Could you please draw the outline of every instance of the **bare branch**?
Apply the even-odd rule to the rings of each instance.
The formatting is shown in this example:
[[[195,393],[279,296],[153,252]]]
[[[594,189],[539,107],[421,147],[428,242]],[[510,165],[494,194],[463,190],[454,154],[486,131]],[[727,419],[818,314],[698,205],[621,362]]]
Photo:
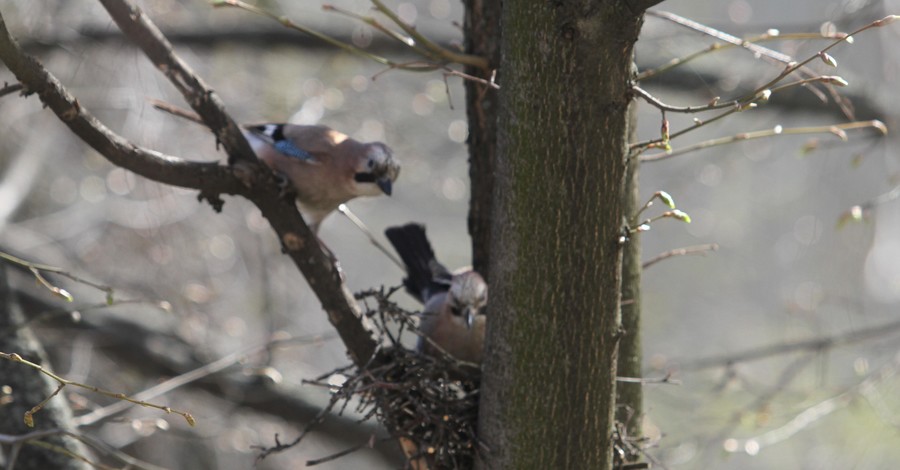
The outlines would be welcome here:
[[[694,360],[686,361],[678,367],[682,370],[700,370],[718,367],[726,367],[741,362],[746,362],[764,359],[773,356],[808,351],[819,351],[878,338],[888,337],[900,332],[900,320],[886,324],[835,335],[793,342],[770,345],[730,354]]]
[[[37,93],[43,103],[53,111],[74,133],[113,163],[155,181],[177,186],[229,194],[234,194],[240,189],[239,181],[230,174],[230,170],[215,163],[188,162],[182,159],[139,147],[129,142],[106,127],[77,102],[48,71],[35,59],[21,51],[7,29],[4,19],[0,15],[0,58],[15,75],[25,88],[27,93]]]
[[[406,23],[393,12],[389,9],[379,0],[371,0],[376,9],[390,19],[406,33],[419,44],[429,51],[431,56],[443,62],[457,63],[474,67],[487,71],[489,67],[487,59],[477,56],[453,52],[438,45],[417,31],[416,28]]]
[[[900,186],[896,186],[889,191],[872,199],[853,206],[842,213],[839,217],[837,223],[837,228],[841,228],[851,222],[859,222],[867,219],[874,208],[900,198]]]
[[[155,181],[199,190],[217,208],[221,207],[220,194],[241,194],[256,204],[278,234],[285,251],[290,256],[306,278],[341,337],[352,359],[358,364],[365,364],[375,351],[375,342],[360,320],[361,314],[352,295],[343,283],[342,275],[334,260],[324,253],[319,242],[303,221],[293,201],[286,201],[281,197],[271,171],[256,159],[243,137],[224,112],[210,90],[184,66],[152,23],[128,0],[101,0],[129,37],[138,42],[151,58],[175,84],[208,125],[216,126],[215,131],[233,159],[239,160],[241,164],[234,167],[225,167],[215,163],[190,162],[136,146],[108,129],[82,107],[40,63],[22,51],[11,36],[0,14],[0,58],[30,92],[36,93],[73,132],[113,163]]]
[[[757,55],[771,59],[783,63],[788,63],[793,60],[790,56],[742,39],[724,32],[670,12],[650,10],[646,12],[647,15],[657,17],[704,34],[733,45],[745,48]]]
[[[643,263],[642,269],[646,269],[658,263],[659,262],[672,257],[690,255],[705,255],[710,252],[717,251],[719,247],[718,244],[712,243],[714,244],[708,244],[686,247],[675,249],[662,253]]]
[[[849,405],[859,396],[865,397],[876,411],[881,411],[871,398],[876,385],[896,375],[898,364],[896,359],[849,389],[841,393],[826,399],[812,406],[806,408],[782,425],[759,435],[744,439],[729,438],[724,441],[723,446],[727,452],[750,452],[754,454],[767,447],[784,441],[806,429],[820,420]],[[876,413],[881,417],[881,413]],[[887,423],[893,425],[897,423]]]
[[[331,322],[337,329],[354,362],[361,364],[367,362],[375,350],[375,343],[361,322],[359,309],[343,281],[341,272],[332,256],[324,253],[317,238],[309,229],[299,214],[293,201],[286,203],[272,184],[265,184],[240,193],[256,204],[278,234],[284,248],[300,269],[321,302]],[[135,6],[128,0],[101,0],[122,31],[139,46],[179,89],[193,108],[216,134],[227,150],[231,161],[252,162],[254,175],[244,174],[247,165],[242,165],[237,174],[245,178],[244,184],[253,183],[262,173],[271,180],[272,176],[268,168],[257,160],[237,127],[225,113],[221,104],[212,92],[175,54],[156,26]]]
[[[309,342],[319,341],[327,338],[327,334],[308,337],[273,339],[262,344],[229,354],[217,360],[167,380],[134,395],[133,399],[144,400],[149,400],[232,367],[252,355],[267,349],[288,343]],[[74,419],[75,426],[89,426],[128,409],[127,402],[118,402],[111,405],[91,411]]]
[[[34,427],[33,415],[42,409],[46,403],[60,392],[65,386],[72,386],[88,390],[101,395],[143,406],[157,409],[166,413],[174,413],[183,417],[189,425],[194,426],[196,422],[190,413],[174,409],[163,405],[159,405],[131,397],[124,394],[110,391],[94,386],[81,383],[64,378],[54,373],[40,365],[22,358],[18,353],[8,353],[0,352],[0,358],[14,362],[20,363],[32,368],[58,382],[58,388],[39,404],[34,406],[31,410],[27,411],[24,418],[27,426]]]
[[[171,45],[161,32],[142,11],[128,0],[100,0],[120,29],[130,40],[140,47],[151,61],[182,94],[191,107],[201,116],[206,124],[213,132],[228,154],[231,162],[239,160],[248,161],[255,161],[256,157],[237,125],[224,111],[224,105],[218,97],[174,52]]]
[[[4,85],[0,90],[0,97],[5,96],[14,92],[23,90],[23,86],[20,84],[14,84],[10,85],[5,83]]]
[[[887,127],[879,120],[870,120],[822,126],[791,128],[784,128],[779,125],[771,129],[750,132],[746,132],[696,143],[679,149],[647,155],[643,155],[639,157],[642,162],[650,162],[662,160],[695,151],[711,147],[718,146],[749,140],[787,135],[818,134],[834,134],[843,141],[847,141],[848,137],[845,131],[850,130],[871,128],[876,130],[882,135],[887,135]]]

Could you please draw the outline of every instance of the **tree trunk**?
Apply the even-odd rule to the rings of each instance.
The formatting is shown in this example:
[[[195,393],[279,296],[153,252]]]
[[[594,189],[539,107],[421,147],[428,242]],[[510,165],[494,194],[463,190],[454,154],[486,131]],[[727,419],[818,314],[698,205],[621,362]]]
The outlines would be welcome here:
[[[642,18],[619,2],[507,0],[503,1],[499,122],[491,223],[490,264],[491,304],[481,404],[479,434],[488,448],[485,463],[488,468],[610,468],[618,339],[620,331],[620,301],[622,248],[619,240],[623,224],[631,94],[629,88],[633,48]]]
[[[473,266],[489,283],[488,268],[490,257],[491,211],[493,200],[497,137],[498,92],[484,84],[470,80],[465,83],[467,98],[467,114],[469,126],[468,146],[470,155],[469,168],[471,191],[468,226],[473,248]],[[464,22],[467,53],[487,58],[492,69],[487,71],[468,66],[467,73],[490,81],[492,71],[497,69],[500,60],[501,14],[502,2],[489,0],[466,0],[466,12]]]
[[[642,271],[640,233],[634,233],[625,247],[622,271],[622,291],[621,300],[622,334],[619,345],[617,375],[623,377],[638,378],[642,376],[641,307],[641,292],[640,288]],[[617,399],[616,420],[624,425],[628,436],[638,438],[641,434],[643,411],[643,384],[628,382],[619,382],[617,386]],[[626,217],[630,219],[639,209],[641,202],[639,198],[639,160],[635,157],[629,161],[626,171],[626,184],[623,203]],[[632,105],[631,128],[628,142],[635,142],[636,112]]]

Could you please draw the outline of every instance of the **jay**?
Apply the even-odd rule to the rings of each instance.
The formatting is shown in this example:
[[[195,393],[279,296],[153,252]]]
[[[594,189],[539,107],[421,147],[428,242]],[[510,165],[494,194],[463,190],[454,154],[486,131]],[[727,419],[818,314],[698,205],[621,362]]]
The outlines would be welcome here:
[[[487,302],[487,285],[481,275],[467,267],[452,273],[437,260],[425,233],[425,227],[419,224],[411,223],[406,225],[388,228],[385,233],[407,267],[407,276],[404,281],[407,292],[424,304],[420,329],[423,336],[419,340],[417,351],[436,356],[442,350],[459,360],[478,364],[482,361],[486,316],[480,312]]]
[[[317,233],[321,222],[341,204],[359,196],[391,195],[393,183],[399,175],[400,167],[390,148],[381,142],[363,143],[325,126],[284,124],[245,125],[243,132],[257,156],[273,170],[286,178],[296,192],[296,198],[302,214],[313,232]]]

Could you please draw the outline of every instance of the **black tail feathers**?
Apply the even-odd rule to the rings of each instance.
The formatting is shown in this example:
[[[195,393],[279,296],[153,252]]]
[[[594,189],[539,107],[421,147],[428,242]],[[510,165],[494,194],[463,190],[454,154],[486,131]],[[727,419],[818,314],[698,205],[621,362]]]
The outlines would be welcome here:
[[[389,227],[385,232],[388,239],[400,256],[407,268],[407,276],[404,280],[404,285],[409,293],[424,303],[435,293],[447,290],[451,276],[448,270],[436,260],[434,252],[426,235],[424,226],[416,223],[411,223],[401,226]]]

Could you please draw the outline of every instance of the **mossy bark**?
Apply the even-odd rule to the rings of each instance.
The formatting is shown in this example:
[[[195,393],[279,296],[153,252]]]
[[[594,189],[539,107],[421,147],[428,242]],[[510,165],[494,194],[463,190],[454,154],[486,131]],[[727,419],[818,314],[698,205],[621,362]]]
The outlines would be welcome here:
[[[623,2],[507,0],[503,2],[500,93],[497,149],[492,202],[489,269],[491,301],[479,428],[487,449],[486,468],[610,468],[612,455],[611,434],[615,405],[617,345],[621,330],[619,309],[623,247],[620,240],[625,212],[626,171],[632,100],[629,83],[633,51],[642,19]]]

